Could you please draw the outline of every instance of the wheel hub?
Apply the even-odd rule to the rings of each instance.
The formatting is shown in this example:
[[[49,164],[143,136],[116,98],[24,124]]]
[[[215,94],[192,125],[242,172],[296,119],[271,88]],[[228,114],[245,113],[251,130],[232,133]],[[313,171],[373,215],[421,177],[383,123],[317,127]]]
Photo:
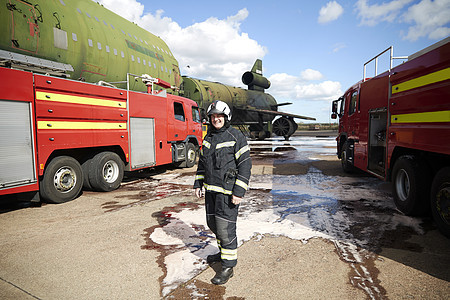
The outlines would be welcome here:
[[[54,179],[54,184],[56,188],[57,189],[62,192],[67,192],[71,190],[75,185],[76,181],[75,173],[74,172],[71,168],[65,167],[64,168],[60,168],[55,174]]]
[[[436,207],[439,214],[442,220],[448,224],[450,224],[450,187],[446,187],[439,190],[436,196]]]
[[[106,182],[111,183],[113,183],[118,178],[119,174],[119,167],[116,162],[111,160],[106,163],[105,164],[103,168],[103,176]]]
[[[395,185],[398,196],[400,201],[406,201],[408,198],[410,191],[410,181],[409,177],[407,173],[404,169],[400,169],[398,175],[396,178]]]

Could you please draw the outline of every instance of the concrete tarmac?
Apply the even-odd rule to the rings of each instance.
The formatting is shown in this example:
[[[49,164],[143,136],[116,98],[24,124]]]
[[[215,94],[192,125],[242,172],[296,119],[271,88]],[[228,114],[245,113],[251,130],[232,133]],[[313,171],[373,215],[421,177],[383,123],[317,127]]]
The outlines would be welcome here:
[[[149,198],[147,181],[154,175],[140,174],[125,181],[119,190],[107,193],[85,192],[75,200],[64,204],[55,205],[45,204],[39,207],[25,207],[12,203],[2,203],[0,219],[0,299],[247,299],[450,299],[450,242],[425,220],[423,235],[409,232],[400,239],[401,230],[392,232],[393,239],[386,239],[377,250],[368,249],[362,265],[345,258],[335,242],[322,238],[313,238],[306,241],[291,239],[281,235],[261,235],[243,243],[239,248],[239,262],[233,278],[224,286],[215,286],[209,282],[219,267],[216,263],[206,267],[198,274],[179,284],[177,288],[163,296],[162,292],[165,275],[164,262],[164,251],[172,251],[169,246],[163,251],[147,241],[149,229],[163,226],[160,216],[167,208],[188,203],[193,206],[202,205],[203,201],[194,198],[190,187],[173,187]],[[283,162],[263,159],[254,159],[253,174],[264,175],[306,172],[306,168],[287,160]],[[328,176],[342,176],[337,158],[327,157],[309,162]],[[364,289],[364,282],[359,282],[365,271],[372,274],[369,285],[380,293],[372,294]],[[162,174],[175,174],[181,172],[192,177],[196,167],[188,169],[161,169]]]

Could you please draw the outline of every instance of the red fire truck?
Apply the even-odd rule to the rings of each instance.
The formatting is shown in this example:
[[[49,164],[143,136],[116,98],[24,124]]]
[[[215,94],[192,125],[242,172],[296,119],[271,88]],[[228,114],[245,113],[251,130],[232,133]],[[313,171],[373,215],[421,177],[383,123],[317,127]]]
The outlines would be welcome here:
[[[407,215],[420,215],[427,214],[431,208],[433,218],[441,232],[450,238],[450,37],[443,40],[408,57],[394,57],[392,47],[387,49],[365,64],[363,80],[350,87],[342,97],[332,102],[332,118],[339,116],[339,134],[337,138],[337,154],[341,161],[343,169],[348,172],[355,168],[362,170],[382,179],[392,181],[394,202],[399,210]],[[378,64],[378,58],[384,53],[390,56],[390,67],[387,71],[366,80],[366,64],[373,63]],[[395,58],[407,60],[395,67],[391,67]]]
[[[153,90],[153,83],[168,87],[162,80],[128,74],[128,78],[133,80],[142,79],[148,84],[149,92],[145,93],[43,75],[38,75],[28,71],[0,68],[0,169],[0,195],[10,195],[20,193],[31,193],[35,200],[42,198],[50,202],[59,203],[71,200],[78,196],[83,186],[96,191],[110,191],[118,188],[123,178],[124,172],[173,163],[181,167],[190,167],[194,165],[202,139],[202,129],[198,107],[194,101],[160,91]]]

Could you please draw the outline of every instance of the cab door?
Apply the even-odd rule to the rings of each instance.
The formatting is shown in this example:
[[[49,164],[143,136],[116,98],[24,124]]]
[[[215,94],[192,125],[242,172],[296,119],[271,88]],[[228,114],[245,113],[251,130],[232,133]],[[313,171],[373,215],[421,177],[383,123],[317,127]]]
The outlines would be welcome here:
[[[173,103],[174,121],[173,134],[172,138],[174,141],[178,141],[186,139],[187,125],[186,110],[182,101],[174,101]]]

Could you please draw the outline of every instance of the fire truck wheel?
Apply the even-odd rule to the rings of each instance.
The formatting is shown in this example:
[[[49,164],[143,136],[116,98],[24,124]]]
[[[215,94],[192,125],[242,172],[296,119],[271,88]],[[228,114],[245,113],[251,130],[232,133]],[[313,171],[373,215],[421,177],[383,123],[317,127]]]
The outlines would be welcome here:
[[[92,187],[89,180],[89,166],[91,165],[92,159],[93,158],[90,158],[86,160],[81,164],[83,173],[83,189],[88,190],[92,190]]]
[[[81,167],[78,161],[71,157],[67,156],[62,156],[52,159],[46,169],[40,183],[40,192],[42,197],[47,201],[51,203],[63,203],[72,200],[79,195],[83,184],[83,175]]]
[[[439,230],[446,236],[450,239],[450,167],[445,167],[440,170],[435,176],[432,184],[431,193],[431,210],[433,218],[434,219]]]
[[[341,158],[341,164],[342,168],[345,173],[353,173],[354,169],[354,167],[349,159],[350,149],[349,144],[346,140],[343,145],[342,147]]]
[[[186,167],[189,168],[194,166],[195,165],[198,153],[197,149],[196,148],[192,143],[188,143],[187,145],[186,154]]]
[[[430,192],[430,175],[427,166],[421,161],[413,156],[405,155],[398,158],[394,165],[392,175],[393,193],[394,201],[398,209],[406,215],[413,216],[418,216],[426,214],[428,210],[426,210]]]
[[[116,153],[110,152],[101,152],[94,156],[91,163],[89,167],[89,181],[95,191],[100,191],[105,192],[114,190],[118,188],[123,178],[124,172],[124,163]]]

